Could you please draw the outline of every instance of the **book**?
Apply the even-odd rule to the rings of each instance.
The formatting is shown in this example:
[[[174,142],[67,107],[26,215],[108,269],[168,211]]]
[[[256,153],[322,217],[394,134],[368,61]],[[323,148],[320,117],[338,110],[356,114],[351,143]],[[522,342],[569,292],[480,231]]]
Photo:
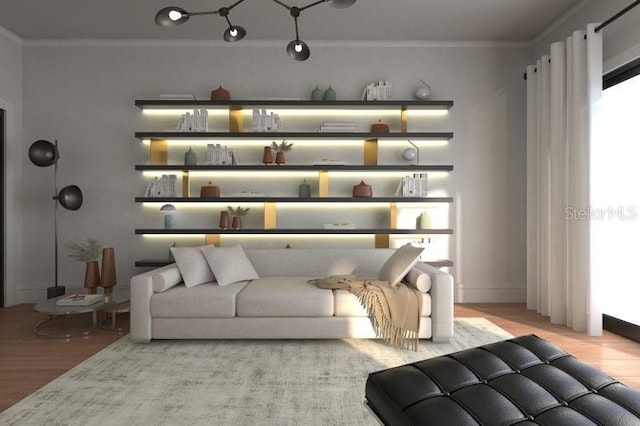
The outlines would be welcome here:
[[[170,93],[166,94],[160,94],[159,97],[160,99],[177,100],[196,100],[196,98],[194,94],[189,94],[183,93],[185,94],[177,93]]]
[[[345,223],[333,223],[331,224],[323,224],[323,229],[328,230],[338,229],[347,230],[351,230],[356,229],[356,225],[355,224]]]
[[[57,306],[88,306],[99,302],[103,300],[103,295],[97,294],[71,294],[57,300],[56,303]]]

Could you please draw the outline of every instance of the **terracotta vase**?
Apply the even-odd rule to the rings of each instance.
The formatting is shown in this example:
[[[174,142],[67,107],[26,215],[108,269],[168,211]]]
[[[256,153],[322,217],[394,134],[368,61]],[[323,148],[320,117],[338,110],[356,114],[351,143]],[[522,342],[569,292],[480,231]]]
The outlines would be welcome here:
[[[84,286],[87,290],[88,294],[96,294],[97,288],[100,284],[100,277],[99,266],[97,261],[90,261],[86,263]]]
[[[227,211],[221,211],[220,213],[219,226],[222,229],[228,229],[229,227],[229,216]]]
[[[234,230],[238,230],[242,228],[242,221],[240,216],[234,216],[232,220],[232,227]]]
[[[104,248],[102,256],[102,268],[101,285],[104,289],[105,295],[111,295],[113,291],[113,287],[117,284],[116,270],[114,248]]]
[[[273,163],[273,159],[272,148],[269,146],[265,146],[263,150],[263,157],[262,162],[266,165]]]
[[[276,153],[276,155],[275,160],[276,164],[281,165],[285,163],[285,153],[281,151],[280,151]]]

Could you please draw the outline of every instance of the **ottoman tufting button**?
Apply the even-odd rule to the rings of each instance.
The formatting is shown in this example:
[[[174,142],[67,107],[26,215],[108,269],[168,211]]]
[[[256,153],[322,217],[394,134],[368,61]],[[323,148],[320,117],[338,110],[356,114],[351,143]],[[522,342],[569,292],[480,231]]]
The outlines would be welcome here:
[[[565,401],[561,401],[562,406],[567,407],[568,407],[569,404]]]
[[[527,418],[528,420],[533,421],[534,421],[535,417],[532,415],[528,415]]]

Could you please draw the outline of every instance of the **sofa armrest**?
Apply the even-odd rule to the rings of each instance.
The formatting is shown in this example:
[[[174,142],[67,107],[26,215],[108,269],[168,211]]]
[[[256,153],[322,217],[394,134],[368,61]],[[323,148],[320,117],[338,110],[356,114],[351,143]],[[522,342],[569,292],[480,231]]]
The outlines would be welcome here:
[[[430,292],[432,304],[432,312],[431,316],[432,322],[432,340],[435,342],[448,342],[453,335],[454,329],[454,280],[452,275],[429,265],[424,263],[418,263],[414,267],[429,275],[431,279],[431,288]]]
[[[133,276],[130,280],[130,331],[132,339],[139,342],[151,342],[152,334],[151,299],[153,292],[153,276],[162,272],[177,268],[176,264],[171,264],[144,273]]]

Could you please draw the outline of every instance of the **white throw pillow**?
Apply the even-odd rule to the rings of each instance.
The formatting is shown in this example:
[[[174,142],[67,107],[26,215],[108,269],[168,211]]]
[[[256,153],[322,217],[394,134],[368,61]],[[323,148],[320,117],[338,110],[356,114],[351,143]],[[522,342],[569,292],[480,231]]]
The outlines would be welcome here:
[[[219,286],[225,286],[237,282],[258,279],[259,277],[253,266],[240,245],[229,247],[217,247],[211,245],[201,248],[205,258],[214,274]]]
[[[405,277],[405,281],[423,293],[428,293],[431,288],[431,278],[427,273],[423,272],[416,268],[411,268]]]
[[[186,287],[188,288],[216,280],[202,252],[202,246],[196,247],[171,247],[170,250],[176,262],[181,275]]]
[[[379,272],[378,279],[384,281],[388,281],[393,286],[397,285],[409,271],[417,262],[420,255],[424,249],[419,247],[414,247],[408,244],[396,250],[393,254],[384,264]]]

